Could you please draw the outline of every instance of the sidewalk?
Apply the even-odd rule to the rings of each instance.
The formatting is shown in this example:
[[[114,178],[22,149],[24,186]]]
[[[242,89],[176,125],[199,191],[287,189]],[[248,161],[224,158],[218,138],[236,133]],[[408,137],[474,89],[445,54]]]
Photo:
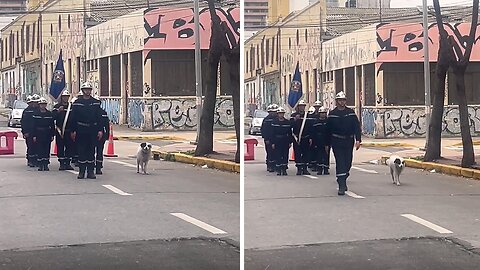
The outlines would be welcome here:
[[[164,131],[144,132],[129,128],[125,126],[113,125],[113,131],[114,139],[119,140],[140,141],[151,142],[154,146],[153,153],[166,160],[182,162],[201,166],[205,166],[231,172],[240,172],[240,164],[235,163],[236,141],[235,130],[229,131],[214,131],[214,150],[215,152],[205,157],[192,157],[197,145],[191,143],[196,141],[197,134],[196,131]]]

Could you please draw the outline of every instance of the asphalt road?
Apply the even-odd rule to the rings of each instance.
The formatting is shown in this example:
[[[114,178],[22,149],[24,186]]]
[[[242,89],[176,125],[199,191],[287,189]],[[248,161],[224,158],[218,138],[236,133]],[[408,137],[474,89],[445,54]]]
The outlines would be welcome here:
[[[24,140],[16,141],[16,155],[0,157],[0,269],[239,269],[240,215],[239,193],[240,189],[239,175],[200,168],[185,164],[152,160],[149,166],[150,175],[137,175],[134,156],[138,146],[137,142],[115,141],[115,149],[119,157],[106,159],[104,173],[95,180],[77,180],[74,172],[58,172],[58,162],[52,158],[49,172],[39,172],[26,166]],[[0,121],[1,130],[7,129],[4,123]]]
[[[265,171],[264,152],[261,141],[254,161],[245,164],[245,253],[246,269],[478,269],[480,259],[480,181],[453,177],[407,168],[401,176],[402,186],[393,186],[387,167],[383,165],[375,165],[368,162],[396,149],[362,149],[355,153],[354,165],[348,182],[349,196],[338,196],[332,163],[332,176],[296,176],[294,164],[290,164],[289,175],[282,178]]]

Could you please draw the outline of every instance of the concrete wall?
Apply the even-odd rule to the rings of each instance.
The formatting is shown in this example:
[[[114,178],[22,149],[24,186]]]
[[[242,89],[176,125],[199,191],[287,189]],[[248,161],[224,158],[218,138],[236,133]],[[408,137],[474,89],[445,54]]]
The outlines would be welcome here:
[[[386,107],[378,108],[372,107],[362,107],[362,128],[363,134],[377,138],[394,138],[417,137],[425,137],[427,128],[425,117],[425,108],[422,106],[398,106],[394,107]],[[460,123],[458,106],[446,106],[443,115],[442,136],[460,136]],[[480,136],[480,105],[471,105],[469,109],[472,136]]]
[[[197,123],[196,102],[195,97],[167,97],[163,98],[130,98],[128,101],[127,112],[121,106],[121,100],[118,98],[102,98],[102,106],[107,112],[111,121],[117,125],[122,118],[123,114],[127,113],[127,125],[133,128],[144,130],[196,130]],[[217,97],[214,119],[215,123],[214,129],[234,129],[233,103],[231,97],[225,96]]]

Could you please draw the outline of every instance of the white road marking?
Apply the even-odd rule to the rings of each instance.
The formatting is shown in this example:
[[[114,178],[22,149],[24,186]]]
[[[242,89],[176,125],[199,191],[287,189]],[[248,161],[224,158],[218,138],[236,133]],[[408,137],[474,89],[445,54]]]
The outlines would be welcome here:
[[[183,213],[170,213],[170,214],[183,220],[201,228],[213,234],[225,234],[228,233],[208,224],[189,216]]]
[[[370,170],[361,168],[360,167],[352,166],[352,168],[357,170],[360,171],[373,174],[378,174],[378,172],[374,170]]]
[[[126,166],[127,167],[136,168],[137,166],[126,162],[118,161],[111,160],[109,161],[115,163]]]
[[[111,185],[101,185],[104,187],[114,192],[115,193],[116,193],[123,196],[131,196],[132,194],[127,193]]]
[[[66,170],[66,171],[71,173],[74,174],[78,175],[79,173],[79,172],[72,170]]]
[[[453,232],[442,227],[425,220],[414,215],[410,214],[403,214],[400,216],[402,216],[411,220],[424,226],[429,228],[442,234],[449,234],[453,233]]]
[[[303,175],[306,177],[312,179],[318,179],[318,177],[310,175]]]
[[[345,194],[353,198],[360,199],[364,199],[365,197],[358,195],[353,192],[349,191],[346,191]]]

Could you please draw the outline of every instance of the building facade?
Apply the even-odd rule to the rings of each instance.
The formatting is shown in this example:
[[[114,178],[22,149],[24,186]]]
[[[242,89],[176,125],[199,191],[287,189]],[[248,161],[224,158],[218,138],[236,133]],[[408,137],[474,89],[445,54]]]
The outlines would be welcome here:
[[[246,31],[254,31],[258,30],[262,27],[266,26],[267,24],[268,6],[269,0],[244,0],[244,25]]]

